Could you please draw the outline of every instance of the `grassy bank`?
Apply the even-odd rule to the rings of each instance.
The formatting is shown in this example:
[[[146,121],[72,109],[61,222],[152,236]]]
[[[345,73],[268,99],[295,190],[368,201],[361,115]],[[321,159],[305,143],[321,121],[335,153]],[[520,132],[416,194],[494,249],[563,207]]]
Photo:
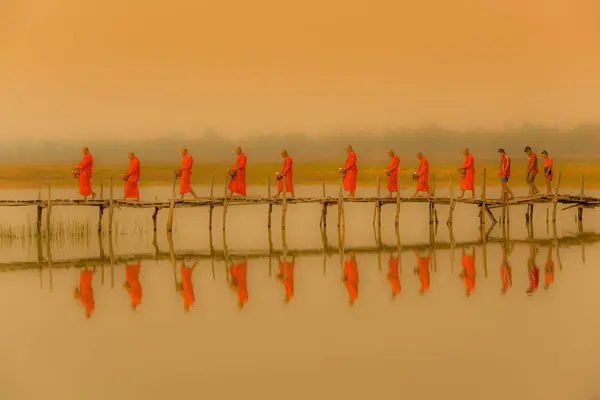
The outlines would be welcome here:
[[[45,185],[46,177],[51,179],[53,187],[74,187],[76,183],[71,174],[71,165],[51,165],[45,166],[26,165],[22,166],[0,166],[0,188],[37,188]],[[556,166],[556,173],[562,172],[561,187],[579,188],[581,180],[581,176],[585,174],[585,188],[600,188],[600,165],[592,162],[580,162]],[[294,181],[298,184],[320,184],[324,177],[326,184],[335,184],[339,182],[338,164],[318,163],[294,165]],[[214,175],[216,185],[222,186],[229,164],[196,164],[191,182],[198,185],[209,184]],[[174,168],[170,166],[148,165],[142,167],[140,186],[150,186],[171,185]],[[266,185],[267,177],[274,177],[275,172],[280,169],[281,164],[249,164],[246,181],[250,185]],[[93,173],[93,184],[98,187],[101,181],[106,188],[112,175],[115,186],[121,186],[120,176],[124,173],[124,166],[98,166]],[[385,165],[364,165],[359,165],[359,174],[358,178],[360,185],[375,186],[377,176],[381,176],[382,186],[387,178],[382,171]],[[460,178],[455,165],[431,165],[431,173],[436,175],[437,186],[448,186],[450,175],[456,184]],[[481,185],[484,167],[487,169],[488,186],[499,186],[497,174],[498,163],[477,165],[476,184]],[[416,163],[401,165],[400,178],[402,187],[413,187],[411,175]],[[513,165],[511,181],[512,187],[525,185],[525,168],[520,165]],[[543,185],[542,178],[538,176],[538,185]]]

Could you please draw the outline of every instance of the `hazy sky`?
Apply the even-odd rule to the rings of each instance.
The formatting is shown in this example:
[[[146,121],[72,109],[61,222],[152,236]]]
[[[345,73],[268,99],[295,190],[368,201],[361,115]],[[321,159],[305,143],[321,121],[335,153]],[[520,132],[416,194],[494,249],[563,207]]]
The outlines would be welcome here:
[[[83,140],[106,136],[137,138],[161,136],[171,133],[194,134],[210,127],[229,135],[281,132],[322,133],[337,129],[373,129],[435,123],[452,127],[528,122],[565,125],[600,121],[600,0],[361,0],[221,0],[0,0],[0,138],[79,137]]]

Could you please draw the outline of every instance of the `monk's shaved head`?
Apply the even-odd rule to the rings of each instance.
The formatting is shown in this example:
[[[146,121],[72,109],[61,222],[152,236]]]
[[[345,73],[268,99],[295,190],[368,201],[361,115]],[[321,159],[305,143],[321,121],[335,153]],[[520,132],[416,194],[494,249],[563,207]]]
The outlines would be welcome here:
[[[88,154],[89,152],[89,148],[87,147],[83,147],[82,149],[82,153],[84,154]]]
[[[391,158],[392,157],[396,154],[395,153],[394,151],[390,149],[388,152],[388,154]]]
[[[181,154],[184,155],[188,154],[188,149],[186,148],[182,148],[181,150]]]
[[[131,159],[135,157],[135,156],[134,152],[129,152],[128,154],[128,158]]]
[[[465,154],[465,155],[469,154],[469,150],[468,148],[464,148],[463,150],[463,154]]]
[[[353,149],[351,145],[349,143],[346,148],[346,151],[349,152],[353,151]]]
[[[423,154],[421,152],[417,152],[416,157],[417,155],[418,160],[419,159],[423,157]]]
[[[282,157],[284,157],[288,156],[288,153],[286,149],[282,149],[281,153],[280,153]]]
[[[239,146],[235,148],[236,155],[237,154],[241,154],[242,152],[241,146],[240,148]]]

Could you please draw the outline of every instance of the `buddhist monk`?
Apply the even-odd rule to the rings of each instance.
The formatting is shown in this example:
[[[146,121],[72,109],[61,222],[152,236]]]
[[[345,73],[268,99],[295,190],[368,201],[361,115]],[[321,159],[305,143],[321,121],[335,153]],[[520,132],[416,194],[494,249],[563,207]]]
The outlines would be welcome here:
[[[244,307],[248,300],[247,277],[247,261],[243,261],[243,262],[230,266],[230,287],[237,293],[238,301],[238,306],[240,310]]]
[[[347,156],[346,161],[344,165],[340,170],[343,175],[343,186],[344,190],[348,192],[350,198],[354,198],[355,196],[357,177],[358,173],[357,164],[357,158],[355,153],[353,150],[351,144],[346,147]]]
[[[388,197],[392,197],[393,193],[398,191],[398,173],[400,158],[396,156],[393,150],[389,150],[388,155],[390,158],[390,162],[388,166],[384,171],[388,177],[387,187],[389,193]]]
[[[464,196],[466,191],[471,191],[471,198],[474,199],[475,197],[475,188],[474,179],[475,175],[474,160],[473,156],[470,153],[468,148],[463,149],[464,159],[463,163],[459,169],[462,177],[460,184],[461,192],[461,200]]]
[[[130,161],[129,166],[126,172],[122,178],[125,182],[124,189],[124,200],[129,198],[134,199],[138,201],[140,200],[139,192],[138,183],[140,176],[140,164],[138,159],[132,151],[127,155]]]
[[[548,195],[552,195],[552,189],[551,184],[552,184],[554,164],[553,163],[553,159],[549,157],[548,152],[544,150],[542,153],[541,153],[544,159],[544,174],[546,185],[546,191]]]
[[[138,262],[134,264],[126,264],[125,269],[125,273],[126,279],[123,284],[123,288],[127,291],[130,297],[132,310],[136,310],[141,303],[142,295],[142,288],[141,284],[139,280],[139,276],[141,268],[141,264]]]
[[[554,281],[554,263],[552,257],[552,247],[549,247],[548,250],[547,258],[545,266],[545,282],[544,289],[546,289],[547,290]]]
[[[190,308],[195,302],[195,297],[192,279],[192,274],[195,267],[196,267],[197,261],[190,267],[187,267],[184,262],[181,264],[180,269],[181,281],[177,284],[177,289],[180,293],[183,299],[184,307],[184,312],[189,312]]]
[[[283,167],[276,177],[278,184],[278,193],[273,197],[277,198],[283,190],[284,184],[285,181],[285,188],[286,192],[291,194],[292,198],[294,195],[293,176],[293,172],[292,168],[293,162],[286,149],[284,149],[280,154],[284,161]]]
[[[428,184],[429,176],[429,165],[428,161],[421,152],[417,152],[417,157],[419,161],[419,166],[414,176],[416,180],[416,189],[415,193],[412,197],[417,197],[419,193],[424,192],[429,197],[429,182]]]
[[[280,258],[279,263],[279,271],[276,275],[276,279],[282,283],[285,291],[285,295],[284,302],[289,303],[290,299],[292,299],[294,295],[294,278],[295,258],[292,258],[291,262],[284,262],[284,260]]]
[[[538,161],[537,156],[532,150],[530,146],[526,146],[524,151],[528,156],[528,160],[526,181],[530,187],[529,196],[536,196],[539,192],[535,184],[535,179],[538,173]]]
[[[536,265],[536,260],[537,250],[534,246],[530,246],[530,256],[528,260],[528,269],[529,283],[529,287],[525,293],[532,294],[538,289],[539,283],[539,269]]]
[[[467,254],[465,248],[463,248],[462,251],[461,266],[462,264],[462,271],[460,276],[463,280],[465,284],[465,294],[467,297],[471,295],[475,288],[475,279],[476,275],[475,260],[475,250],[473,247],[471,250],[471,254]]]
[[[93,201],[97,194],[92,190],[91,183],[93,162],[93,158],[87,146],[82,148],[83,157],[78,165],[74,166],[75,177],[78,179],[79,192],[84,198],[84,200],[87,200],[87,197],[91,195]]]
[[[387,281],[390,283],[392,291],[392,300],[401,292],[401,286],[399,274],[399,259],[391,254],[390,253],[390,257],[388,261],[388,269],[389,271],[386,277]]]
[[[505,294],[512,285],[512,269],[508,261],[508,253],[506,248],[506,244],[503,243],[501,247],[502,247],[502,261],[500,269],[500,274],[502,283],[501,294]]]
[[[246,169],[247,157],[242,151],[241,147],[236,147],[235,151],[236,153],[236,159],[234,165],[227,171],[231,179],[228,186],[229,192],[228,198],[231,199],[234,192],[244,197],[246,196]]]
[[[430,276],[429,265],[431,257],[431,249],[428,249],[428,253],[427,256],[422,256],[420,252],[416,250],[414,252],[417,258],[418,266],[414,271],[415,275],[419,275],[421,286],[419,292],[422,296],[429,290],[430,284]]]
[[[183,199],[186,193],[191,193],[195,200],[198,200],[198,197],[193,190],[191,186],[191,179],[193,163],[193,158],[189,153],[187,148],[182,148],[181,150],[182,160],[179,169],[177,170],[177,174],[180,179],[180,191],[181,199]]]
[[[498,151],[501,160],[499,172],[500,181],[502,186],[503,198],[505,194],[508,194],[510,199],[515,197],[511,189],[509,188],[508,183],[510,177],[511,163],[511,159],[506,153],[504,149],[499,149]]]
[[[352,307],[358,296],[358,286],[359,280],[357,263],[355,253],[349,253],[349,259],[344,262],[344,266],[342,278],[342,282],[345,286],[348,293],[349,298],[348,303]]]
[[[91,318],[95,308],[94,293],[92,285],[93,275],[96,271],[95,266],[91,271],[86,267],[80,271],[80,280],[79,287],[74,289],[73,297],[81,303],[85,310],[85,314],[87,319]]]

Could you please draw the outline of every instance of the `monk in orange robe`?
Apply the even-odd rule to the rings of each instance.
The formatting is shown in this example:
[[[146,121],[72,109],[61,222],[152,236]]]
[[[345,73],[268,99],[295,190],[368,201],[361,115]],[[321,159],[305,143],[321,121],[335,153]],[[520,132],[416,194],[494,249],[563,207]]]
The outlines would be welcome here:
[[[232,290],[236,291],[238,299],[238,306],[241,310],[244,307],[248,300],[247,277],[247,261],[243,261],[243,262],[230,266],[230,283]]]
[[[291,263],[285,262],[285,264],[281,258],[279,261],[279,271],[276,276],[276,279],[282,282],[285,291],[285,295],[284,302],[288,304],[290,300],[294,295],[294,278],[295,258],[292,258]]]
[[[505,294],[512,285],[512,269],[508,261],[508,257],[506,248],[506,244],[502,244],[502,261],[500,271],[501,279],[502,283],[501,294]]]
[[[346,161],[343,168],[339,171],[343,174],[343,186],[345,191],[349,192],[349,197],[354,199],[355,195],[357,178],[358,171],[357,164],[357,158],[355,153],[353,150],[351,145],[347,145],[346,152],[348,153]]]
[[[532,150],[530,146],[526,146],[524,151],[528,156],[528,161],[526,181],[530,187],[530,196],[538,195],[539,191],[535,184],[535,179],[539,171],[538,168],[538,161],[537,156]]]
[[[294,197],[293,174],[292,166],[293,162],[287,151],[285,149],[280,153],[282,158],[284,158],[284,164],[279,174],[278,172],[276,179],[278,183],[278,193],[274,196],[275,198],[279,197],[283,190],[285,181],[285,188],[286,192],[291,194],[292,197]]]
[[[475,260],[475,251],[473,247],[471,254],[467,255],[465,250],[463,247],[462,252],[462,257],[461,261],[462,267],[461,279],[463,279],[465,286],[465,293],[467,297],[471,295],[475,288],[475,279],[476,275]]]
[[[79,192],[84,198],[84,200],[87,200],[87,197],[91,195],[93,201],[97,195],[92,189],[91,184],[93,161],[93,157],[89,151],[88,147],[83,147],[82,151],[83,155],[82,160],[73,169],[75,173],[75,176],[78,180]]]
[[[348,260],[344,262],[344,266],[343,273],[342,282],[346,287],[347,292],[349,297],[348,304],[352,307],[358,296],[358,286],[359,280],[357,263],[355,253],[350,253]]]
[[[123,284],[123,288],[127,291],[130,297],[131,301],[131,306],[134,311],[141,304],[142,294],[142,288],[141,284],[139,280],[139,276],[141,268],[141,264],[139,262],[135,264],[126,264],[125,271],[126,279]]]
[[[546,289],[547,290],[554,281],[554,263],[552,259],[552,247],[549,247],[548,250],[547,260],[545,266],[545,282],[544,289]]]
[[[399,274],[399,259],[391,254],[388,263],[388,269],[389,271],[386,277],[391,286],[392,292],[392,300],[401,292],[401,286]]]
[[[80,271],[80,280],[79,287],[74,289],[73,297],[81,303],[85,310],[85,314],[87,319],[91,318],[95,308],[94,293],[92,285],[93,275],[96,271],[95,266],[91,271],[85,268]]]
[[[422,256],[416,249],[414,252],[417,258],[418,266],[414,271],[415,275],[419,275],[421,286],[419,292],[422,296],[429,290],[430,286],[430,276],[429,265],[431,258],[431,249],[429,249],[427,256]]]
[[[552,184],[554,166],[552,158],[549,157],[548,152],[544,150],[542,153],[541,153],[544,159],[544,173],[546,185],[546,190],[548,195],[552,195],[552,191],[551,182]]]
[[[185,262],[181,264],[180,269],[181,281],[177,284],[177,289],[180,293],[183,299],[184,307],[184,312],[189,312],[190,308],[195,302],[195,297],[192,279],[192,275],[193,271],[196,266],[197,262],[196,262],[190,267],[186,267]]]
[[[198,197],[193,190],[191,186],[191,179],[193,163],[193,158],[189,153],[187,148],[181,149],[182,159],[179,169],[177,170],[177,174],[180,179],[180,189],[181,199],[183,199],[186,193],[191,193],[195,200],[198,200]]]
[[[536,264],[536,260],[537,250],[534,246],[531,246],[530,252],[530,256],[528,260],[528,269],[529,283],[529,287],[525,293],[532,294],[538,289],[539,285],[539,269]]]
[[[398,173],[400,158],[396,156],[393,150],[389,150],[388,155],[390,158],[390,162],[388,166],[384,171],[388,177],[387,187],[389,193],[388,197],[391,198],[393,193],[398,191]]]
[[[139,192],[138,183],[140,176],[140,165],[139,160],[132,151],[127,155],[130,161],[129,166],[125,174],[122,178],[125,182],[124,189],[124,201],[128,198],[134,199],[138,201],[140,200]]]
[[[470,153],[468,148],[465,148],[463,152],[464,156],[464,160],[463,163],[459,169],[462,177],[460,184],[460,187],[462,192],[461,199],[465,197],[464,196],[466,191],[471,191],[471,198],[474,199],[475,197],[475,190],[474,179],[475,175],[474,160],[473,156]]]
[[[417,157],[419,160],[419,166],[414,176],[416,180],[416,189],[415,193],[412,197],[417,197],[419,193],[424,192],[429,196],[429,165],[428,161],[421,152],[417,152]]]
[[[228,198],[231,199],[234,192],[244,197],[246,196],[246,168],[247,158],[240,147],[236,147],[235,151],[237,156],[235,163],[228,171],[228,173],[231,178],[228,186],[229,192]]]

